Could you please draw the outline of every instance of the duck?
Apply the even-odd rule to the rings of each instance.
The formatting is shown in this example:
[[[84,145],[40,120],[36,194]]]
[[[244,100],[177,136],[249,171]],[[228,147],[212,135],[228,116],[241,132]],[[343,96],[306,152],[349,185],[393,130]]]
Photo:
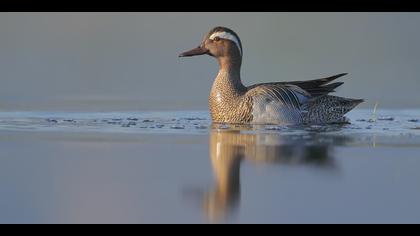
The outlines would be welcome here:
[[[201,55],[208,55],[217,59],[219,70],[211,89],[209,97],[209,109],[212,123],[239,124],[260,124],[265,125],[269,124],[282,125],[306,125],[340,123],[346,123],[350,121],[344,116],[350,111],[363,102],[363,99],[353,99],[330,95],[338,87],[344,84],[344,82],[332,82],[348,73],[343,73],[324,78],[302,81],[280,82],[262,83],[249,86],[245,86],[241,80],[241,67],[243,55],[242,43],[238,35],[232,29],[222,26],[216,26],[206,34],[198,47],[181,53],[178,57],[189,57]]]

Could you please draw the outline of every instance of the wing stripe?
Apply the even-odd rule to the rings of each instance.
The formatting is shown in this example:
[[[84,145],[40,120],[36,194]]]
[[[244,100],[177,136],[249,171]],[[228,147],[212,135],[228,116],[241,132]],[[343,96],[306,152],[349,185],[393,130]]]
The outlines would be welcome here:
[[[305,92],[298,87],[292,86],[270,85],[272,86],[266,85],[261,85],[263,86],[259,86],[252,89],[253,92],[258,93],[255,95],[262,95],[267,96],[281,103],[289,108],[294,109],[300,109],[302,104],[297,94],[307,98],[311,98],[308,94],[302,93]]]

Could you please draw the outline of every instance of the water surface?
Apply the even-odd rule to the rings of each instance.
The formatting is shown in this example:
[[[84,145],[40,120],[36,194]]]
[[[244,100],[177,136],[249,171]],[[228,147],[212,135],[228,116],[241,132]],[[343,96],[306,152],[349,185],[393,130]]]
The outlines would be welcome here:
[[[64,112],[0,112],[0,223],[420,223],[420,171],[420,159],[418,155],[420,148],[420,110],[379,110],[375,116],[371,110],[355,110],[349,114],[352,124],[342,125],[291,127],[273,126],[243,127],[221,124],[212,126],[206,111],[159,112],[68,113]]]

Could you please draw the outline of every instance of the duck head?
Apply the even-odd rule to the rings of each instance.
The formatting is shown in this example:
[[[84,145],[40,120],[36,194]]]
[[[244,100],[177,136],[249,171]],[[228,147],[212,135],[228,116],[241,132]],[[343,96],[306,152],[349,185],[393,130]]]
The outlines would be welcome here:
[[[208,32],[198,47],[180,54],[179,57],[188,57],[207,54],[216,58],[231,57],[238,58],[242,58],[242,45],[240,40],[237,34],[232,30],[228,28],[219,26],[214,28]]]

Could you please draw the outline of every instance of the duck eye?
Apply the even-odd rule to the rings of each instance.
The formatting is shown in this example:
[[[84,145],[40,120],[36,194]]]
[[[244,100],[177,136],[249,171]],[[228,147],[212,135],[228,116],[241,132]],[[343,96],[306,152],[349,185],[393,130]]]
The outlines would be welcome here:
[[[221,40],[220,39],[220,37],[216,37],[212,40],[217,41]]]

